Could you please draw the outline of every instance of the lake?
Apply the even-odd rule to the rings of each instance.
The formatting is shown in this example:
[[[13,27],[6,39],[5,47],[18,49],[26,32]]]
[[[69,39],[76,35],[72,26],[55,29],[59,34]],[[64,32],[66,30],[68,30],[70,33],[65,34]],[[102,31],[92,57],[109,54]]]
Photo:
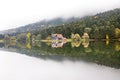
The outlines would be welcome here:
[[[0,80],[120,80],[120,42],[112,42],[108,43],[104,42],[96,42],[82,43],[76,42],[78,43],[64,43],[66,44],[60,43],[43,43],[37,42],[39,43],[29,44],[31,45],[19,43],[13,44],[15,43],[1,43],[0,46],[1,47],[0,54]]]

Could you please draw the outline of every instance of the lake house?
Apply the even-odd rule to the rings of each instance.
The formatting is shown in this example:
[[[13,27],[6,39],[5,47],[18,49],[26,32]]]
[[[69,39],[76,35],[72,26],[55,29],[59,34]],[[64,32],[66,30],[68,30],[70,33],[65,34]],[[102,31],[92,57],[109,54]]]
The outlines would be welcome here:
[[[53,41],[54,40],[66,40],[65,36],[64,38],[62,34],[53,34],[51,36]]]

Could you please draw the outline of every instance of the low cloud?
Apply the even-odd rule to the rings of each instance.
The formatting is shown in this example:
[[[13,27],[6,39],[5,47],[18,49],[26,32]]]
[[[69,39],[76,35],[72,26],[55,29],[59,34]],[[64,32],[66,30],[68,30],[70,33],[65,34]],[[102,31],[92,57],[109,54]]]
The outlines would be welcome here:
[[[4,0],[0,1],[0,23],[1,21],[0,27],[1,25],[0,31],[12,28],[17,28],[15,27],[23,26],[27,24],[42,20],[43,19],[50,19],[58,17],[62,17],[66,18],[73,17],[82,17],[86,15],[93,15],[97,13],[103,12],[109,10],[117,8],[120,8],[120,0],[58,0],[26,0]]]

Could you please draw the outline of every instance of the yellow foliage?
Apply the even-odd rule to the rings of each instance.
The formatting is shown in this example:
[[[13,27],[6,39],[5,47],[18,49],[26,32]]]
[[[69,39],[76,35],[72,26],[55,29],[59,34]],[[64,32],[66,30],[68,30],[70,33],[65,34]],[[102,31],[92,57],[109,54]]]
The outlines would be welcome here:
[[[73,40],[74,41],[80,41],[81,39],[81,38],[79,34],[73,34],[72,32],[71,37]]]
[[[106,40],[106,45],[110,44],[109,43],[109,40]]]
[[[120,43],[118,42],[116,42],[115,45],[115,49],[116,51],[120,51]]]
[[[26,37],[27,35],[27,38],[29,38],[31,37],[31,33],[29,33],[31,32],[27,33]]]
[[[89,39],[89,37],[88,33],[84,33],[82,37],[84,39]]]
[[[31,33],[29,33],[31,32],[27,33],[26,37],[27,35],[27,46],[26,47],[30,49],[31,49],[30,41]]]
[[[52,40],[51,36],[47,36],[46,39],[47,40]]]
[[[99,16],[94,16],[95,19],[99,18],[97,17]]]
[[[120,29],[119,28],[115,28],[115,34],[116,38],[118,38],[120,34]]]
[[[86,41],[81,44],[85,47],[83,48],[87,48],[89,46],[89,42],[87,41]]]
[[[81,41],[73,41],[72,43],[71,41],[71,46],[74,47],[79,47],[81,43]]]
[[[10,40],[16,40],[15,36],[12,36],[11,38],[10,36]]]
[[[30,42],[29,44],[28,42],[26,47],[30,49],[31,49],[31,47]]]
[[[108,34],[107,36],[106,34],[106,40],[110,39],[109,38]]]
[[[110,44],[109,43],[109,37],[110,36],[106,35],[106,45]]]

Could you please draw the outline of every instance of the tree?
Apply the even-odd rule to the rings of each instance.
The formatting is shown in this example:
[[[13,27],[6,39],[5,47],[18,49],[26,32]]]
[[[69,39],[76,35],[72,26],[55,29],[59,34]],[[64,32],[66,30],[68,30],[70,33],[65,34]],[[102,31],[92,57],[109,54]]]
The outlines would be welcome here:
[[[115,37],[118,38],[120,34],[120,29],[119,28],[115,28]]]

